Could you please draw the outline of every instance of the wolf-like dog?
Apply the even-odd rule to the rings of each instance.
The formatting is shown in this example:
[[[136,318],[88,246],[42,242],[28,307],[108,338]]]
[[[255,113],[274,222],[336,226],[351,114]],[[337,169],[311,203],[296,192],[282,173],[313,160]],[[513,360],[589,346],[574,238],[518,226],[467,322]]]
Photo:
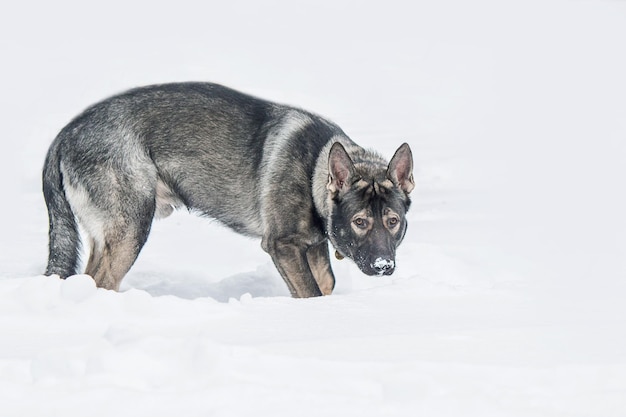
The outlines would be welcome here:
[[[163,218],[182,207],[212,218],[242,234],[260,238],[262,247],[269,254],[293,297],[310,297],[330,294],[336,284],[329,260],[328,240],[334,246],[337,258],[350,257],[366,275],[390,275],[395,269],[395,253],[407,230],[406,213],[410,205],[409,195],[414,187],[412,153],[407,143],[400,146],[389,163],[376,153],[359,147],[335,124],[315,114],[293,107],[267,101],[212,83],[176,83],[137,88],[92,105],[62,129],[48,151],[43,171],[43,191],[49,215],[49,255],[46,273],[64,278],[77,273],[81,248],[80,224],[89,250],[85,273],[91,276],[99,287],[117,290],[147,239],[154,218]]]

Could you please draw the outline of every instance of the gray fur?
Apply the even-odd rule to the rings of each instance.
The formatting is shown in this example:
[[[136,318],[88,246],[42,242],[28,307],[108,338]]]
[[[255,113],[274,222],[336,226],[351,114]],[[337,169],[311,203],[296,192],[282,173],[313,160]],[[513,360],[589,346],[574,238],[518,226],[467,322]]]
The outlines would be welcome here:
[[[80,249],[78,222],[85,230],[90,253],[86,269],[100,287],[118,289],[123,277],[133,264],[148,236],[153,219],[166,217],[176,208],[184,207],[217,220],[240,233],[262,239],[262,246],[270,255],[295,298],[331,294],[335,281],[329,262],[328,239],[342,255],[350,257],[368,274],[390,274],[395,266],[395,249],[406,232],[405,213],[410,203],[408,195],[413,188],[412,161],[408,145],[402,145],[389,165],[378,154],[363,149],[350,140],[337,125],[309,112],[255,98],[215,84],[203,83],[179,83],[138,88],[95,104],[69,123],[59,134],[49,149],[43,172],[43,188],[50,219],[49,259],[46,274],[64,277],[76,274]],[[362,213],[369,228],[354,225],[355,214]]]

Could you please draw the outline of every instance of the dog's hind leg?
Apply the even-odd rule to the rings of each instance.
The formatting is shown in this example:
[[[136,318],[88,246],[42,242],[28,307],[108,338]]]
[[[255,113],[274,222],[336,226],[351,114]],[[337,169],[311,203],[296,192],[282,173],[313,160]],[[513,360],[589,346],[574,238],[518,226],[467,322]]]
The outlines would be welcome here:
[[[329,255],[328,242],[326,240],[318,245],[310,247],[307,252],[307,259],[312,273],[321,291],[325,295],[330,295],[334,289],[335,283],[335,278],[331,268]]]
[[[64,169],[68,176],[75,179],[65,184],[65,192],[78,220],[88,237],[91,251],[85,272],[95,280],[98,287],[109,289],[118,290],[122,279],[133,264],[147,239],[156,210],[156,198],[157,176],[155,167],[145,160],[128,158],[121,159],[119,166],[110,166],[83,167],[69,164]]]
[[[128,210],[124,215],[118,215],[109,222],[105,223],[103,233],[97,238],[91,238],[91,252],[85,273],[93,277],[98,287],[119,291],[121,281],[133,264],[146,241],[151,227],[152,218],[154,214],[154,203],[146,202],[141,213],[137,212],[135,216],[129,216]]]
[[[130,233],[122,237],[118,236],[114,237],[108,236],[103,244],[99,242],[94,245],[90,259],[86,269],[86,274],[92,276],[98,287],[115,290],[119,290],[120,285],[123,278],[135,261],[143,244],[146,239],[134,233]]]

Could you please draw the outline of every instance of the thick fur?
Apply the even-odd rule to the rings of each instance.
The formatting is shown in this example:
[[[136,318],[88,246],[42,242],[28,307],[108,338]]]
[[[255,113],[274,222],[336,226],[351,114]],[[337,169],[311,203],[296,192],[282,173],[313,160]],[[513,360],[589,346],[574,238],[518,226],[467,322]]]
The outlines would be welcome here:
[[[216,219],[237,232],[262,239],[262,246],[270,255],[295,298],[331,294],[335,281],[329,262],[328,239],[340,255],[351,257],[366,274],[390,274],[395,266],[395,249],[407,231],[405,215],[410,203],[409,194],[413,187],[411,152],[407,144],[401,146],[389,165],[377,154],[359,147],[335,124],[309,112],[255,98],[215,84],[203,83],[179,83],[138,88],[105,100],[89,108],[63,128],[49,149],[43,172],[43,189],[50,220],[49,258],[46,274],[66,277],[77,273],[80,246],[79,223],[86,233],[89,256],[85,272],[93,277],[99,287],[118,290],[122,279],[134,262],[147,238],[154,218],[166,217],[176,208],[183,207]]]

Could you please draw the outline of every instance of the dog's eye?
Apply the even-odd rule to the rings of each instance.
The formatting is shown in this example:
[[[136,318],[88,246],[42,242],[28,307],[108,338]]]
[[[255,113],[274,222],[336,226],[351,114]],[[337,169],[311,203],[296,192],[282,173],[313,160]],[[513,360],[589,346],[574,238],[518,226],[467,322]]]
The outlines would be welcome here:
[[[368,223],[367,220],[366,220],[362,218],[358,218],[353,221],[354,223],[358,228],[363,229],[367,228]]]
[[[389,219],[388,222],[389,227],[392,228],[398,225],[399,222],[398,218],[394,217],[393,217]]]

